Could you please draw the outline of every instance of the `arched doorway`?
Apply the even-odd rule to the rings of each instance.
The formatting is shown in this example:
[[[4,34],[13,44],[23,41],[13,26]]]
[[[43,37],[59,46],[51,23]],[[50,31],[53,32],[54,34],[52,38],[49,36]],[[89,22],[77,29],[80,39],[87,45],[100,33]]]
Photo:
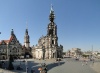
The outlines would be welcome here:
[[[55,58],[55,53],[53,53],[53,58]]]
[[[5,56],[1,57],[5,60],[6,59]]]

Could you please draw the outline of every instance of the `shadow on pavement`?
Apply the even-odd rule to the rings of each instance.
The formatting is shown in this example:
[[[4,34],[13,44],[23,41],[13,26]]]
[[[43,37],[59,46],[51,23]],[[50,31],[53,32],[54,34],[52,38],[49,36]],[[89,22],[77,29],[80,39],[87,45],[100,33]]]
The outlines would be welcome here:
[[[5,65],[2,65],[2,68],[1,69],[5,69],[5,72],[8,71],[10,72],[11,71],[11,72],[18,72],[18,73],[26,72],[26,65],[25,65],[25,62],[23,64],[20,64],[20,66],[23,70],[16,70],[18,65],[14,66],[14,70],[6,70],[8,68],[8,64],[9,62],[8,61],[4,61],[5,62]],[[28,70],[29,72],[28,73],[32,73],[30,72],[32,66],[35,66],[38,65],[39,63],[37,63],[33,61],[27,61],[27,67],[28,67]],[[1,64],[3,64],[1,63],[2,61],[0,61]],[[6,68],[6,69],[5,68]]]
[[[52,63],[47,65],[47,67],[48,71],[53,68],[64,64],[66,62],[62,62],[58,63]]]
[[[47,69],[48,71],[53,68],[64,64],[66,62],[60,62],[60,64],[56,63],[52,63],[47,65]],[[38,68],[42,66],[34,66],[33,69],[34,69],[36,73],[39,73]],[[27,73],[32,73],[30,72],[29,72]],[[30,70],[29,69],[29,71],[30,71]]]

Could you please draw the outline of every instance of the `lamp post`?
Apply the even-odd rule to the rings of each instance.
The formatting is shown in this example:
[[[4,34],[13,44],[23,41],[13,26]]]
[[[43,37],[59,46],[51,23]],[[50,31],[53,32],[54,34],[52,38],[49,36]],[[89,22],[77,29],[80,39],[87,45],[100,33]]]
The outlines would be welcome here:
[[[43,61],[45,58],[45,49],[43,45],[42,47],[43,57]]]
[[[8,42],[7,45],[7,52],[6,50],[7,54],[7,60],[8,58]]]
[[[70,58],[70,49],[68,52]]]
[[[49,47],[47,47],[48,51],[48,60],[49,58]]]
[[[26,73],[27,73],[27,60],[25,61],[26,67]]]
[[[56,55],[56,60],[57,58],[57,51],[58,53],[57,48],[55,45]]]

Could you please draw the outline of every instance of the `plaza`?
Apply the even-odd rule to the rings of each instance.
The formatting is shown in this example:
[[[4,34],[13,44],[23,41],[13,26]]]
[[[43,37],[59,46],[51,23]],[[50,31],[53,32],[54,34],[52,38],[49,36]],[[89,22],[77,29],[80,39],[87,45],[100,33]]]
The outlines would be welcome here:
[[[97,61],[95,61],[94,66],[92,61],[88,61],[86,66],[86,63],[83,61],[78,61],[73,58],[66,58],[62,60],[63,61],[57,62],[53,59],[51,60],[44,60],[46,61],[42,60],[39,60],[27,59],[27,63],[28,71],[27,73],[31,73],[31,71],[32,67],[35,71],[35,73],[40,73],[38,69],[40,66],[41,68],[41,64],[45,62],[47,66],[47,73],[99,73],[99,71],[95,70],[99,68],[96,64],[99,64],[99,60]],[[20,70],[13,70],[11,71],[0,69],[0,73],[26,73],[26,66],[24,62],[23,64],[23,60],[21,60],[16,63],[20,62],[21,63],[21,67],[24,69],[19,71]],[[14,69],[16,69],[16,66],[14,66]],[[83,64],[85,65],[82,65]],[[93,68],[94,67],[96,68]]]

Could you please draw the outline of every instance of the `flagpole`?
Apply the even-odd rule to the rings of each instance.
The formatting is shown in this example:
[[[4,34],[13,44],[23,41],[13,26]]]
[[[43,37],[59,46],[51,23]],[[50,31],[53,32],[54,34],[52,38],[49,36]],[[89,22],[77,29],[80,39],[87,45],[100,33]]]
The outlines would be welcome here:
[[[92,46],[92,59],[93,57],[93,44]]]

